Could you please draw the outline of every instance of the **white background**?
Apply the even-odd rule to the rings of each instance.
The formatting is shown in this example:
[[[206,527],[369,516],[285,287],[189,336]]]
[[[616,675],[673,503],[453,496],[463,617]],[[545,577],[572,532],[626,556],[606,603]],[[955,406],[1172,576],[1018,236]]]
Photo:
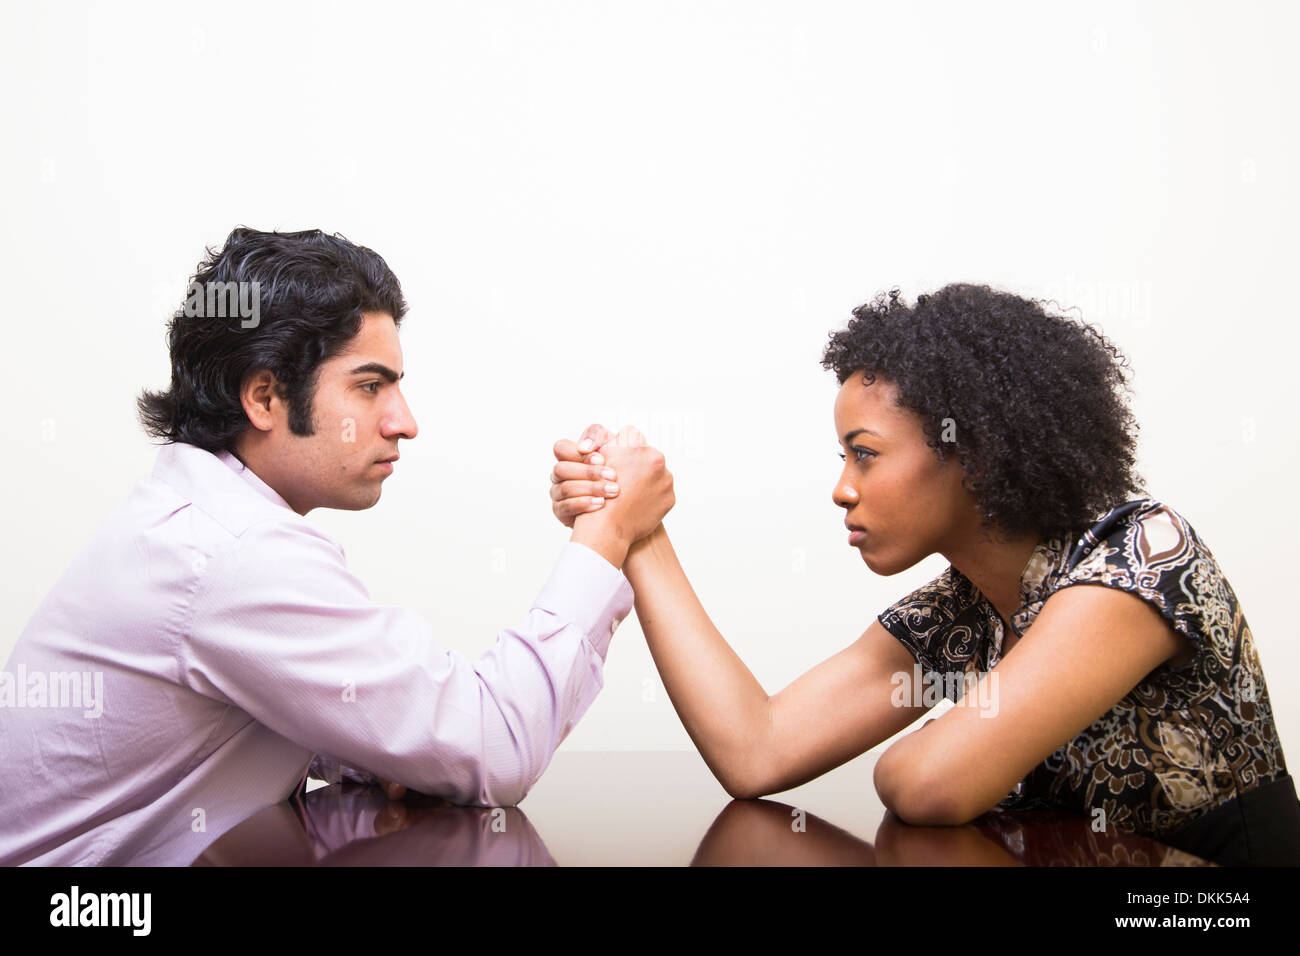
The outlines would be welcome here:
[[[337,537],[376,601],[417,607],[444,645],[474,657],[523,616],[568,535],[549,514],[550,445],[593,421],[639,425],[668,455],[680,502],[667,521],[686,569],[715,622],[771,693],[855,639],[884,607],[943,569],[937,556],[894,578],[876,578],[849,546],[830,492],[840,468],[831,412],[836,383],[819,365],[824,342],[858,304],[895,284],[910,298],[954,280],[985,282],[1078,307],[1131,357],[1149,491],[1186,515],[1214,552],[1241,600],[1257,640],[1286,752],[1300,760],[1294,506],[1296,310],[1289,285],[1297,252],[1296,7],[1285,3],[999,4],[927,3],[263,3],[5,5],[0,17],[4,205],[0,250],[6,309],[0,492],[6,504],[0,660],[58,575],[157,455],[135,419],[135,395],[168,384],[164,327],[206,245],[219,245],[232,227],[335,230],[382,253],[400,278],[412,308],[402,327],[407,397],[422,428],[369,512],[313,512],[308,518]],[[631,616],[611,645],[603,692],[564,746],[576,749],[690,749]]]

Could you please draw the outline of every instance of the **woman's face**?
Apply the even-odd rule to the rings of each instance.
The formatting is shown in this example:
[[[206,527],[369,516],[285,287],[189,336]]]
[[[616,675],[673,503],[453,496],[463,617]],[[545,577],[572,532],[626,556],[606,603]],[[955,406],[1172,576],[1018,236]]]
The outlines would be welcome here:
[[[881,575],[897,574],[936,552],[943,553],[978,530],[980,519],[974,496],[962,487],[962,472],[954,454],[941,464],[934,450],[927,445],[920,418],[914,413],[897,405],[898,391],[894,383],[878,378],[868,386],[861,371],[853,373],[840,388],[834,407],[835,429],[847,461],[832,494],[836,504],[845,509],[845,523],[863,530],[852,540],[870,569]]]

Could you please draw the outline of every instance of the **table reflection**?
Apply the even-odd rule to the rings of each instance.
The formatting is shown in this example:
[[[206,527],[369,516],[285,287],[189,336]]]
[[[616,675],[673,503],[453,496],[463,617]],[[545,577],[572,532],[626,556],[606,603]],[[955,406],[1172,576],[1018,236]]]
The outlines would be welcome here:
[[[376,787],[341,784],[317,789],[260,812],[213,843],[193,864],[197,866],[253,865],[390,866],[555,866],[555,862],[523,812],[516,808],[460,807],[419,794],[394,802]]]
[[[1115,831],[1094,833],[1085,818],[1070,814],[1030,811],[989,813],[967,825],[956,827],[920,827],[907,825],[891,812],[885,815],[871,844],[792,805],[770,800],[734,801],[726,806],[706,834],[691,864],[701,866],[825,866],[854,865],[877,866],[1207,866],[1207,861],[1139,835]]]
[[[1116,831],[1094,832],[1085,817],[1040,811],[993,812],[961,827],[914,827],[886,812],[870,842],[800,807],[774,800],[733,800],[726,803],[699,840],[690,866],[1207,866],[1207,861],[1142,836]],[[468,808],[417,795],[391,802],[378,788],[341,784],[317,789],[259,813],[217,840],[194,865],[455,866],[555,866],[555,859],[524,812],[517,808]],[[654,814],[655,807],[627,808],[626,825],[636,828],[639,814]],[[621,862],[634,865],[644,861],[631,857]]]

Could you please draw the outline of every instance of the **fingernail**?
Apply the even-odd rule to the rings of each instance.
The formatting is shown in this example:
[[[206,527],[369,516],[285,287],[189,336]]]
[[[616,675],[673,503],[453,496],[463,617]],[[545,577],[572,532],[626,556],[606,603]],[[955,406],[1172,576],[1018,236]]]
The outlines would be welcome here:
[[[579,452],[584,454],[590,451],[594,446],[594,442],[590,439],[583,439],[580,443],[578,447]]]
[[[600,498],[593,498],[591,504],[592,509],[598,509],[604,505],[604,499]]]
[[[605,491],[607,495],[616,495],[619,490],[618,484],[606,484]]]
[[[603,478],[611,481],[616,480],[616,472],[611,468],[605,467],[601,473]]]
[[[590,456],[589,463],[595,465],[602,465],[605,463],[605,459],[598,452]]]

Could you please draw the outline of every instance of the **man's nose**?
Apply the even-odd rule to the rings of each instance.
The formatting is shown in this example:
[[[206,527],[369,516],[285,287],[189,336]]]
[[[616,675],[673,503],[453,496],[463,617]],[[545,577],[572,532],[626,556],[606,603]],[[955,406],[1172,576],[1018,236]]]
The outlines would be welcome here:
[[[409,439],[415,438],[418,433],[418,425],[403,396],[398,393],[397,400],[397,406],[385,421],[385,429],[386,437],[399,436]]]

